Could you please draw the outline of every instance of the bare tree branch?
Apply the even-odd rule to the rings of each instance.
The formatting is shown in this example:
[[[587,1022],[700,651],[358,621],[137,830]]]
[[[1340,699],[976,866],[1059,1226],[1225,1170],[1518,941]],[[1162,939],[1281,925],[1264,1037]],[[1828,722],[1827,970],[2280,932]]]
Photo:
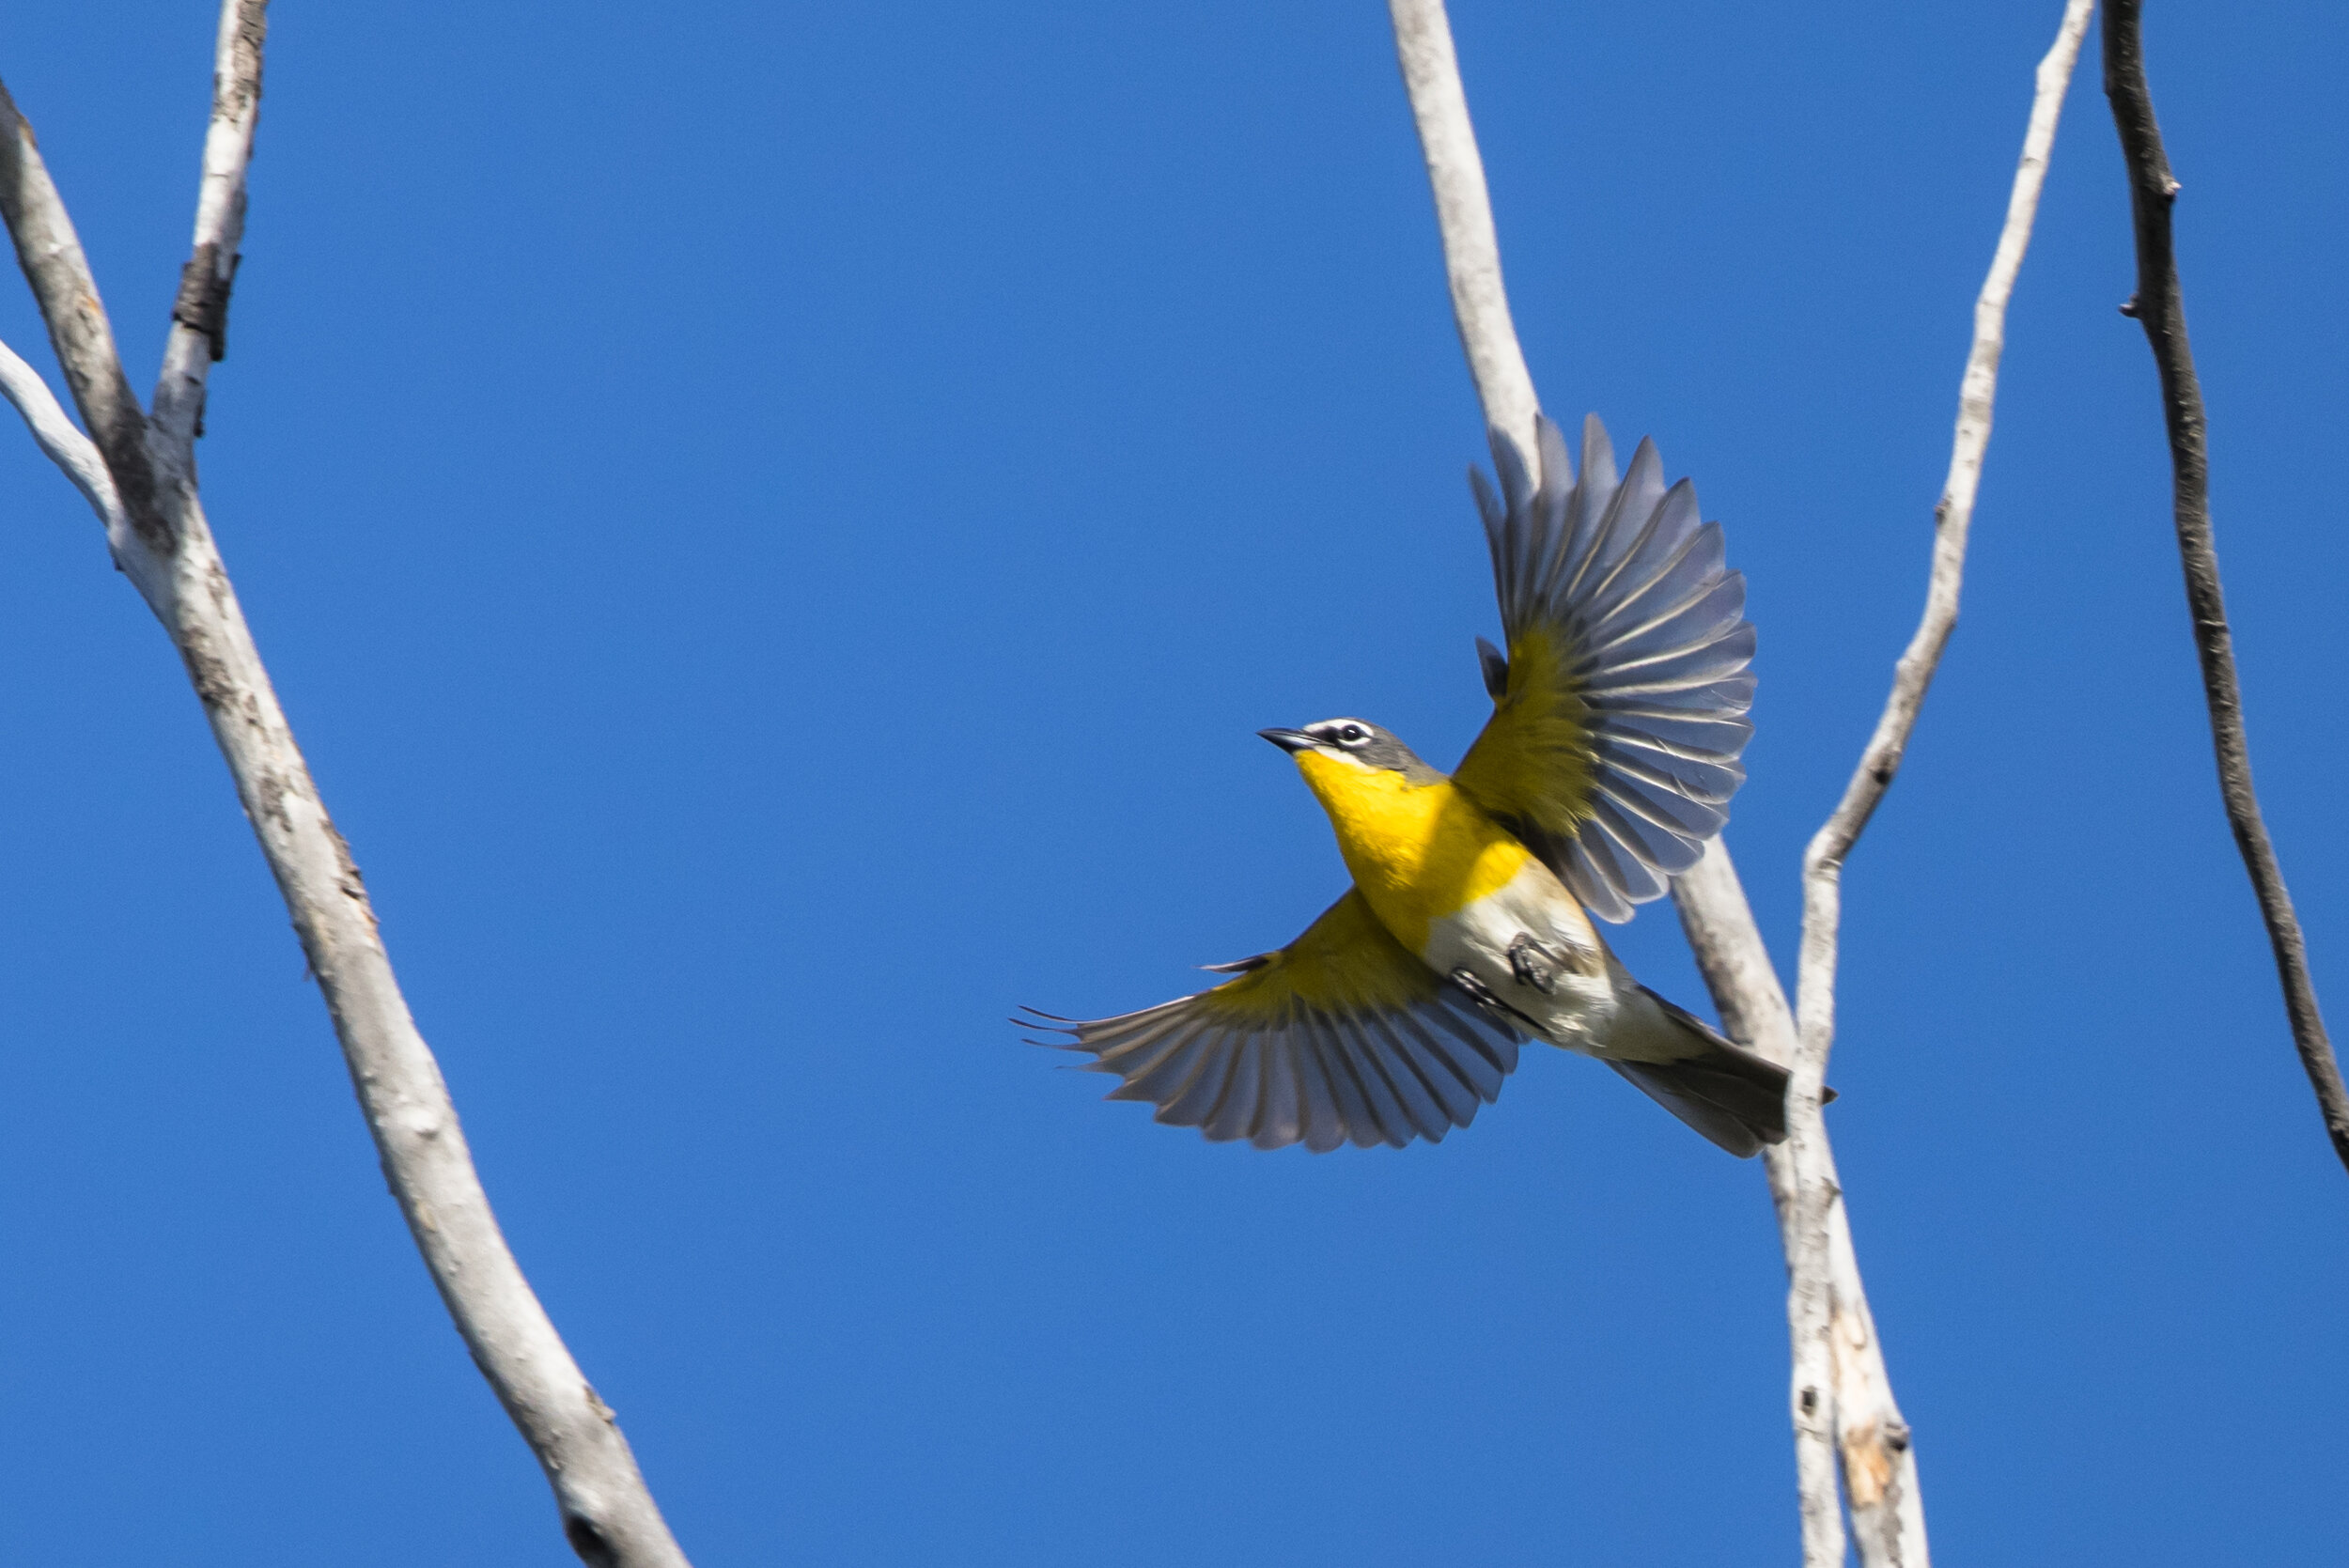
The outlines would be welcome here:
[[[1699,863],[1674,880],[1674,893],[1682,926],[1716,1001],[1726,1033],[1782,1065],[1792,1061],[1796,1047],[1794,1017],[1771,958],[1754,920],[1733,860],[1718,836]]]
[[[1537,399],[1507,307],[1486,189],[1442,0],[1389,0],[1401,67],[1434,191],[1455,319],[1488,427],[1530,453]],[[1865,1302],[1846,1230],[1840,1249],[1822,1248],[1815,1267],[1795,1268],[1797,1173],[1789,1150],[1773,1149],[1766,1157],[1790,1261],[1790,1327],[1795,1361],[1791,1389],[1805,1559],[1811,1568],[1839,1568],[1843,1560],[1843,1522],[1837,1500],[1833,1403],[1836,1379],[1828,1325],[1838,1297],[1865,1316]],[[1683,922],[1729,1032],[1784,1063],[1795,1055],[1795,1024],[1723,842],[1716,838],[1699,865],[1674,884]],[[1848,1337],[1865,1352],[1857,1378],[1881,1392],[1875,1408],[1890,1409],[1890,1391],[1870,1325],[1867,1333]],[[1833,1166],[1821,1131],[1812,1144],[1812,1179],[1832,1188]],[[1839,1292],[1826,1289],[1827,1269],[1838,1257],[1850,1262]],[[1842,1226],[1841,1202],[1829,1204],[1825,1224]],[[1907,1492],[1916,1496],[1913,1455],[1907,1457]],[[1921,1532],[1908,1562],[1924,1562]]]
[[[366,889],[295,743],[211,537],[197,495],[192,454],[210,365],[222,343],[222,315],[242,225],[243,182],[260,87],[263,0],[226,0],[220,30],[212,124],[207,142],[194,256],[184,277],[152,427],[132,398],[93,278],[23,117],[0,87],[0,209],[127,522],[110,529],[119,561],[178,646],[326,1001],[388,1182],[435,1282],[473,1357],[548,1474],[571,1546],[595,1568],[687,1568],[613,1416],[580,1372],[512,1256],[483,1191],[439,1067],[413,1023],[388,960]],[[1,365],[8,392],[47,448],[106,516],[105,490],[84,474],[87,460],[39,379]]]
[[[160,451],[172,470],[194,474],[193,442],[201,434],[205,387],[210,365],[225,357],[229,295],[240,256],[246,203],[246,176],[258,117],[267,0],[228,0],[223,5],[217,39],[213,104],[204,149],[192,256],[183,269],[153,406],[153,425]]]
[[[2090,13],[2092,0],[2070,0],[2055,44],[2039,68],[2033,108],[2003,232],[1976,309],[1976,335],[1965,377],[1951,470],[1939,509],[1934,571],[1923,623],[1896,671],[1893,693],[1843,800],[1805,857],[1806,916],[1799,1032],[1722,840],[1674,885],[1682,923],[1729,1033],[1793,1068],[1787,1143],[1766,1157],[1788,1259],[1793,1408],[1806,1563],[1816,1568],[1842,1564],[1845,1542],[1836,1486],[1839,1467],[1862,1560],[1871,1568],[1927,1568],[1929,1558],[1913,1442],[1896,1404],[1866,1297],[1820,1107],[1826,1059],[1832,1038],[1837,885],[1841,863],[1890,782],[1955,616],[1965,542],[1988,434],[2006,303],[2027,243],[2061,103]],[[1440,0],[1391,0],[1403,70],[1436,193],[1457,321],[1488,423],[1525,446],[1536,401],[1507,313],[1486,189]]]
[[[1496,232],[1486,181],[1442,0],[1391,0],[1390,8],[1400,63],[1431,183],[1457,328],[1489,428],[1509,437],[1520,454],[1536,455],[1535,419],[1540,405],[1514,328],[1502,279]]]
[[[1864,1296],[1830,1145],[1819,1120],[1806,1136],[1794,1126],[1790,1094],[1788,1140],[1763,1154],[1789,1273],[1790,1412],[1796,1437],[1797,1488],[1805,1568],[1843,1568],[1846,1544],[1837,1485],[1836,1430],[1846,1392],[1876,1428],[1901,1434],[1906,1495],[1919,1497],[1915,1467]],[[1786,1066],[1799,1054],[1797,1025],[1723,839],[1714,839],[1698,864],[1674,880],[1674,896],[1684,931],[1731,1037]],[[1926,1563],[1920,1501],[1907,1563]],[[1836,1332],[1840,1320],[1854,1318],[1866,1326]],[[1849,1347],[1839,1368],[1838,1346]]]
[[[151,549],[168,552],[172,535],[159,509],[146,456],[146,419],[122,370],[106,314],[72,225],[45,168],[30,127],[0,84],[0,207],[86,428],[119,487],[119,500],[132,531]]]
[[[1827,1053],[1833,1038],[1841,868],[1898,771],[1921,706],[1957,619],[1967,545],[1983,460],[1989,441],[2007,305],[2030,237],[2064,96],[2092,7],[2092,0],[2069,0],[2057,40],[2037,70],[2035,99],[2002,232],[1975,307],[1975,333],[1964,375],[1949,473],[1936,513],[1936,535],[1925,610],[1910,643],[1897,662],[1890,693],[1841,800],[1809,845],[1804,860],[1805,916],[1798,996],[1802,1038],[1789,1103],[1807,1095],[1815,1105]]]
[[[94,444],[73,425],[40,375],[8,345],[0,342],[0,391],[23,415],[39,449],[63,470],[92,505],[113,544],[128,526],[114,482]]]
[[[1828,1319],[1825,1338],[1836,1447],[1852,1503],[1854,1532],[1867,1568],[1925,1568],[1929,1561],[1914,1446],[1894,1395],[1866,1296],[1831,1149],[1821,1146],[1813,1177],[1825,1190]],[[1797,1026],[1727,853],[1716,839],[1714,850],[1674,884],[1683,928],[1721,1011],[1726,1033],[1782,1064],[1792,1063],[1797,1050]],[[1794,1152],[1783,1145],[1764,1154],[1783,1237],[1794,1230],[1798,1179]],[[1797,1474],[1812,1483],[1805,1501],[1818,1497],[1816,1477]],[[1834,1495],[1831,1473],[1823,1495],[1831,1506]],[[1815,1374],[1815,1355],[1804,1367]]]
[[[2122,310],[2140,320],[2156,364],[2172,465],[2174,522],[2225,811],[2268,933],[2295,1046],[2336,1154],[2349,1167],[2349,1096],[2323,1020],[2308,965],[2305,940],[2261,813],[2250,768],[2241,699],[2210,517],[2205,412],[2188,338],[2172,244],[2172,209],[2179,187],[2168,163],[2144,70],[2140,32],[2141,0],[2109,0],[2104,23],[2105,82],[2128,171],[2138,267],[2137,292]]]
[[[1936,536],[1926,603],[1918,629],[1899,660],[1883,712],[1840,801],[1810,844],[1804,857],[1804,919],[1798,988],[1799,1032],[1788,1092],[1788,1149],[1797,1170],[1797,1274],[1814,1269],[1832,1298],[1836,1251],[1850,1250],[1848,1228],[1831,1226],[1828,1213],[1842,1202],[1826,1145],[1820,1103],[1834,1032],[1841,869],[1895,776],[1957,616],[1968,533],[1992,419],[2007,306],[2031,230],[2061,111],[2092,8],[2092,0],[2068,0],[2056,39],[2037,69],[2033,104],[2003,226],[1975,308],[1974,336],[1962,381],[1950,468],[1936,513]],[[1845,1497],[1863,1560],[1873,1568],[1923,1564],[1925,1541],[1909,1431],[1888,1401],[1881,1410],[1845,1402],[1846,1385],[1876,1339],[1864,1299],[1821,1324],[1837,1371],[1837,1435]]]

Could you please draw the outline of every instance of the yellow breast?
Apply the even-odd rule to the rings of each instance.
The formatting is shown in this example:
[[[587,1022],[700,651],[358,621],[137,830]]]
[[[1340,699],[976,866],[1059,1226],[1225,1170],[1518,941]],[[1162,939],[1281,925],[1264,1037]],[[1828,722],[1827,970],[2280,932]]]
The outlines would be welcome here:
[[[1501,888],[1532,858],[1521,844],[1445,779],[1415,785],[1398,771],[1368,768],[1313,751],[1298,754],[1299,769],[1331,819],[1343,856],[1357,885],[1387,930],[1413,953],[1424,953],[1433,923]]]

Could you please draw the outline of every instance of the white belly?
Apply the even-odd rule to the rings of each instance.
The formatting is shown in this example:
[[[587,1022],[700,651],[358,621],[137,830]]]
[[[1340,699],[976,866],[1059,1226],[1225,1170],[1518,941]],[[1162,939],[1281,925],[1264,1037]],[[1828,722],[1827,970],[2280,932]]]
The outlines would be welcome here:
[[[1689,1053],[1683,1034],[1613,958],[1582,908],[1548,868],[1535,860],[1500,890],[1433,924],[1423,957],[1438,973],[1449,977],[1463,968],[1525,1027],[1557,1046],[1600,1058],[1670,1062]]]

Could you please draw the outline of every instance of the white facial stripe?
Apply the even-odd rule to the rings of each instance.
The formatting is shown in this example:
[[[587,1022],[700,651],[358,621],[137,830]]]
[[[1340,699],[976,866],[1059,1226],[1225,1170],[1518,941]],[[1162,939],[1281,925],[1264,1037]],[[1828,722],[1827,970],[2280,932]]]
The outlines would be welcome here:
[[[1376,738],[1376,729],[1362,722],[1349,719],[1337,719],[1308,725],[1305,732],[1325,745],[1349,748],[1362,746]]]

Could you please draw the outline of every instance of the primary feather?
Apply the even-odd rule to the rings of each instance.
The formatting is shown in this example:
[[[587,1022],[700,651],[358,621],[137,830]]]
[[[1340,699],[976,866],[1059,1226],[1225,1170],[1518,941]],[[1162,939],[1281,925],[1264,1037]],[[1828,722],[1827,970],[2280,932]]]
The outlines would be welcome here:
[[[1039,1026],[1068,1036],[1065,1048],[1092,1053],[1089,1069],[1117,1074],[1123,1081],[1108,1097],[1152,1102],[1161,1123],[1200,1127],[1209,1141],[1247,1140],[1267,1150],[1302,1141],[1312,1150],[1440,1141],[1454,1126],[1467,1126],[1517,1064],[1519,1035],[1433,974],[1379,924],[1358,892],[1350,891],[1285,948],[1233,966],[1239,977],[1200,994],[1121,1017],[1096,1020],[1049,1020]]]
[[[1738,757],[1751,731],[1753,628],[1745,619],[1743,577],[1725,568],[1719,525],[1702,523],[1690,481],[1666,487],[1655,444],[1644,440],[1619,478],[1605,428],[1595,415],[1586,420],[1579,480],[1556,426],[1537,421],[1538,483],[1513,442],[1494,436],[1499,492],[1479,474],[1470,474],[1494,565],[1507,654],[1485,660],[1488,687],[1498,685],[1495,712],[1453,778],[1525,842],[1593,913],[1615,923],[1669,889],[1669,877],[1690,867],[1728,818],[1724,805],[1745,777]]]

